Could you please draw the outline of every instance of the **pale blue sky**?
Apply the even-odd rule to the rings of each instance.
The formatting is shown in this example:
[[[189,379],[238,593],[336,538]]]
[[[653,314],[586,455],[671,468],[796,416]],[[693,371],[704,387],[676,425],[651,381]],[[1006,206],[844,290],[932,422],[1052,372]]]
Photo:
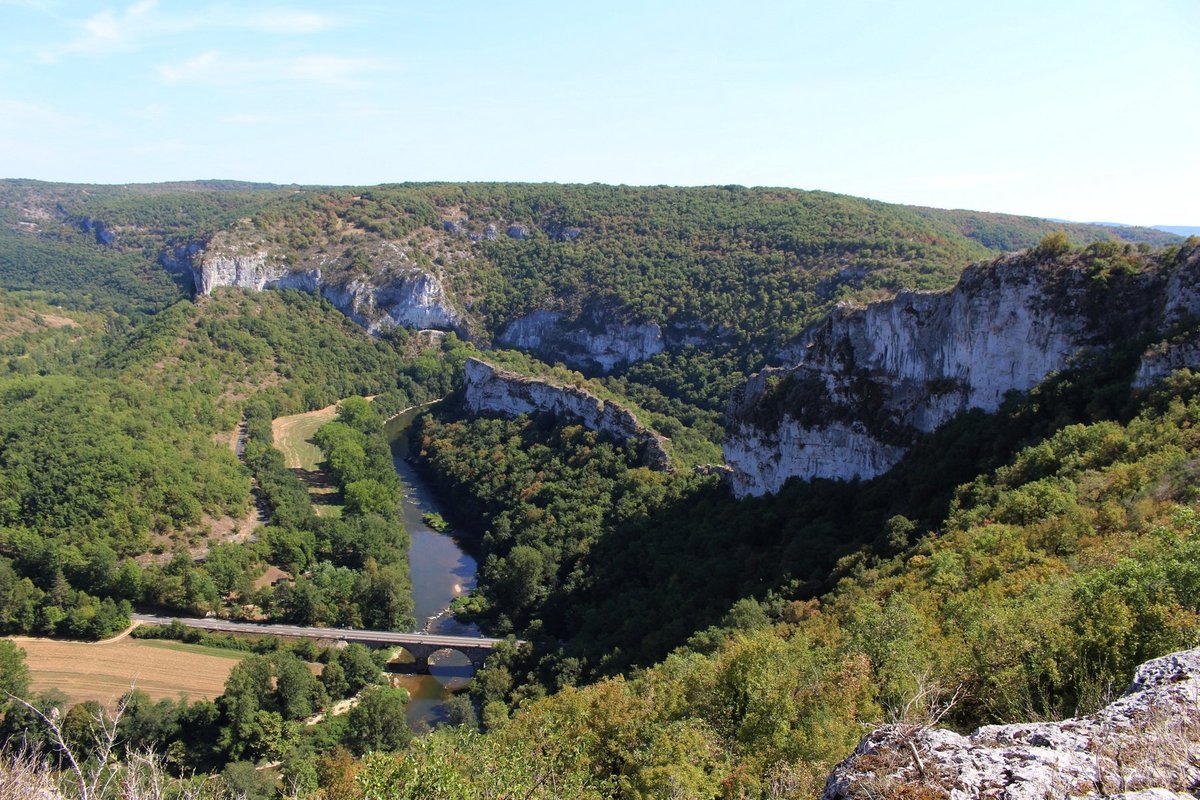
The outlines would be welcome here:
[[[1127,223],[1200,225],[1200,0],[767,0],[671,2],[346,2],[342,3],[0,0],[0,176],[107,183],[224,177],[285,183],[364,184],[413,180],[504,180],[696,185],[733,183],[820,189],[898,202]]]

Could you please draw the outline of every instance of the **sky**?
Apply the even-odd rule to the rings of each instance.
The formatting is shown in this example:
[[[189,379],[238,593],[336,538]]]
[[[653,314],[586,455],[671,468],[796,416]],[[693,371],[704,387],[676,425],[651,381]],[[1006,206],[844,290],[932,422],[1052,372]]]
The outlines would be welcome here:
[[[900,203],[1136,224],[1200,225],[1200,0],[713,0],[569,3],[532,0],[343,2],[0,0],[0,177],[103,183],[220,178],[291,184],[370,184],[425,180],[597,182],[633,184],[782,186],[829,191]]]

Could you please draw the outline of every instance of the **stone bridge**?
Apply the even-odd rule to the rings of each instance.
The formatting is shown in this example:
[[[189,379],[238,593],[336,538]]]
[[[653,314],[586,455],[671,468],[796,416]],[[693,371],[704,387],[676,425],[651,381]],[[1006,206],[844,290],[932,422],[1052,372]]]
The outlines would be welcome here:
[[[414,657],[414,671],[423,674],[429,672],[429,657],[439,650],[451,650],[461,653],[468,658],[475,669],[480,668],[488,655],[505,640],[479,637],[441,635],[340,628],[328,628],[230,621],[213,618],[180,618],[143,614],[132,614],[134,623],[166,626],[176,621],[187,627],[216,632],[327,640],[333,642],[360,643],[373,648],[398,647],[404,649]]]

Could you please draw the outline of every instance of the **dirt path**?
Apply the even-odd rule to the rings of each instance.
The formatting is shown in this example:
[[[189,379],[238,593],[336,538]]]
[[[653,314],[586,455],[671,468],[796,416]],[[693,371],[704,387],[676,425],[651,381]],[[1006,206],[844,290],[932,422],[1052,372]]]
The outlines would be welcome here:
[[[126,629],[114,636],[108,639],[95,642],[94,645],[103,645],[112,644],[123,640],[129,636],[133,630],[143,624],[139,621],[133,621]]]

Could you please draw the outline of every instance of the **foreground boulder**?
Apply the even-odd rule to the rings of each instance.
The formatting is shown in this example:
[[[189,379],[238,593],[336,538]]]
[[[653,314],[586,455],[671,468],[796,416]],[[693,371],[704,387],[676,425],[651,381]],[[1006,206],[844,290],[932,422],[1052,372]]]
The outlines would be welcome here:
[[[1121,698],[1095,714],[1060,722],[984,726],[966,737],[951,731],[913,725],[888,725],[864,738],[852,756],[837,767],[829,778],[821,800],[881,798],[1041,800],[1048,798],[1191,798],[1200,785],[1200,648],[1153,659],[1139,668],[1129,689]]]

